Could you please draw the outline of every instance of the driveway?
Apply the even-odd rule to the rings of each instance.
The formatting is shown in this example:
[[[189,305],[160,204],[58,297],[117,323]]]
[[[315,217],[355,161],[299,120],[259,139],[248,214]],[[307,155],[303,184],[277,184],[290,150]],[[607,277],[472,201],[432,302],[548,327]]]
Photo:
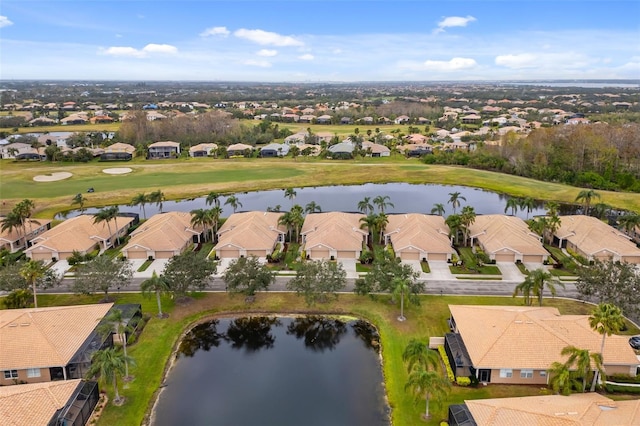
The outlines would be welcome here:
[[[58,276],[63,277],[66,272],[70,267],[70,266],[67,260],[58,260],[57,262],[53,264],[50,268],[51,270],[55,271]]]
[[[402,264],[407,265],[411,267],[413,271],[419,274],[418,277],[420,279],[425,279],[429,276],[428,275],[423,273],[420,261],[410,260],[402,260]]]
[[[515,263],[509,262],[497,262],[497,265],[502,273],[502,281],[515,281],[522,282],[525,277],[518,268]]]
[[[342,264],[344,269],[346,273],[346,277],[347,279],[352,278],[358,278],[359,276],[357,272],[356,271],[356,264],[357,260],[355,259],[339,259],[338,261]]]
[[[155,259],[149,266],[145,271],[139,272],[134,272],[134,277],[137,278],[144,278],[144,279],[152,277],[154,270],[158,276],[163,272],[165,267],[169,260],[170,259]]]
[[[457,280],[451,273],[449,267],[449,263],[445,261],[429,261],[429,267],[431,272],[427,274],[423,274],[429,279],[434,280]]]

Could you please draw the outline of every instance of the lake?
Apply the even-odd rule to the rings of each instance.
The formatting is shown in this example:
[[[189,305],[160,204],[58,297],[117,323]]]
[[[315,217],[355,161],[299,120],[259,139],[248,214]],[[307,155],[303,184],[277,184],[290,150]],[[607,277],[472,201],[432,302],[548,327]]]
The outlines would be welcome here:
[[[356,320],[347,321],[323,316],[294,317],[251,317],[216,319],[195,326],[181,341],[175,362],[169,372],[154,408],[152,424],[158,426],[188,425],[193,426],[230,426],[303,425],[307,426],[346,425],[389,425],[389,410],[386,401],[379,355],[379,337],[374,327],[364,321]]]

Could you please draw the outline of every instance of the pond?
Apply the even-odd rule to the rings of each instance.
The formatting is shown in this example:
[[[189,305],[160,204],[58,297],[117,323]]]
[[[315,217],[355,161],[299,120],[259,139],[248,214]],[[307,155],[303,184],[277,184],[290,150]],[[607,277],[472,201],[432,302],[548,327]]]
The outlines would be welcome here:
[[[386,401],[379,355],[379,338],[375,328],[365,321],[358,320],[344,321],[340,319],[321,316],[293,317],[246,317],[231,319],[214,319],[196,326],[181,341],[175,361],[169,372],[154,408],[152,424],[157,426],[182,425],[196,426],[201,425],[244,426],[285,425],[389,425],[389,411]]]
[[[508,196],[471,187],[428,184],[389,183],[389,184],[372,184],[295,188],[296,196],[292,201],[284,197],[284,189],[234,194],[241,204],[237,211],[260,211],[280,206],[282,211],[288,211],[294,203],[303,206],[312,201],[320,205],[323,211],[358,211],[358,202],[366,197],[387,196],[393,205],[386,209],[386,213],[430,213],[435,204],[442,204],[445,208],[445,216],[453,213],[452,206],[448,201],[452,192],[459,192],[466,200],[460,199],[461,206],[473,206],[477,214],[504,214]],[[200,208],[208,208],[205,201],[206,196],[194,199],[179,201],[167,201],[163,203],[163,211],[189,211]],[[229,205],[225,205],[226,196],[221,196],[220,201],[224,217],[228,217],[234,211]],[[120,211],[142,214],[142,208],[126,205],[119,205]],[[146,216],[149,217],[159,212],[158,206],[148,203],[145,207]],[[528,214],[529,217],[545,213],[542,202],[538,202],[536,208]],[[517,215],[523,219],[527,218],[527,211],[518,211]],[[68,213],[66,217],[72,217],[80,213],[75,210]],[[87,209],[86,213],[95,213],[99,209]],[[64,216],[57,215],[58,220]]]

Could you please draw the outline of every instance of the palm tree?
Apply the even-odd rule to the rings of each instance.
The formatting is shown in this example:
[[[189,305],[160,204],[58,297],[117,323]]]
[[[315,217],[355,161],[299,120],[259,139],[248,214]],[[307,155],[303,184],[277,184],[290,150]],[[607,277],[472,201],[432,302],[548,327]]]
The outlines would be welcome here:
[[[212,225],[213,225],[211,239],[212,242],[215,242],[215,236],[217,233],[220,220],[222,213],[222,209],[220,206],[216,206],[210,209],[210,210]]]
[[[44,265],[43,261],[40,260],[38,261],[31,259],[22,265],[19,271],[20,276],[25,279],[27,283],[31,288],[33,295],[34,307],[37,308],[38,307],[37,300],[36,285],[39,279],[45,275],[47,269]]]
[[[511,216],[515,216],[520,205],[518,199],[513,197],[509,197],[506,202],[505,208],[504,210],[505,214],[510,208],[511,210]]]
[[[29,199],[25,199],[16,204],[13,210],[21,218],[24,235],[26,237],[27,234],[26,229],[26,224],[28,221],[31,227],[31,221],[29,220],[32,214],[35,207],[34,201]]]
[[[592,353],[587,349],[583,349],[573,346],[567,346],[561,351],[561,355],[568,356],[566,363],[570,368],[575,365],[575,370],[578,376],[582,378],[582,392],[586,392],[586,385],[587,379],[593,369],[591,368],[592,360],[596,371],[602,372],[603,368],[600,353]]]
[[[547,371],[550,377],[549,379],[549,383],[556,394],[569,395],[573,387],[577,388],[580,384],[575,375],[570,369],[570,367],[566,363],[554,362]]]
[[[290,212],[291,222],[296,232],[296,241],[298,241],[300,236],[300,229],[304,222],[304,210],[301,206],[296,204],[291,208]]]
[[[116,205],[106,208],[109,218],[109,220],[114,220],[115,228],[117,246],[118,245],[120,244],[119,235],[119,230],[117,222],[117,219],[119,211],[119,207]]]
[[[216,192],[211,192],[207,195],[206,200],[206,204],[208,205],[212,205],[212,204],[219,208],[220,204],[220,199],[219,201],[220,194]]]
[[[445,212],[445,208],[443,204],[441,203],[436,203],[429,213],[434,214],[435,214],[439,216],[443,216]]]
[[[293,201],[295,198],[297,194],[297,193],[294,188],[286,188],[285,190],[284,197],[290,199],[293,207]]]
[[[438,373],[434,371],[427,371],[422,365],[418,364],[411,372],[405,385],[405,390],[409,390],[417,399],[424,397],[426,400],[425,418],[430,418],[429,409],[430,398],[438,401],[445,395],[451,384]]]
[[[26,244],[26,235],[21,233],[20,231],[23,230],[24,224],[24,220],[18,213],[14,211],[10,211],[1,221],[1,226],[0,228],[2,232],[15,230],[18,234],[18,241],[23,238],[25,238],[25,246]]]
[[[530,275],[527,275],[522,283],[517,285],[514,290],[513,297],[517,297],[519,293],[522,293],[524,300],[524,304],[527,306],[531,306],[532,302],[531,295],[533,291],[534,287],[534,282]]]
[[[157,276],[155,269],[152,274],[152,277],[142,282],[140,286],[141,291],[143,295],[148,296],[152,293],[155,293],[158,309],[158,317],[163,318],[164,316],[162,311],[161,302],[161,295],[170,291],[170,286],[168,281],[163,275]]]
[[[163,205],[163,203],[166,199],[164,193],[160,190],[156,190],[158,191],[151,192],[149,195],[148,201],[151,203],[155,203],[158,207],[159,208],[159,212],[162,213]]]
[[[104,318],[104,322],[99,325],[97,330],[99,334],[106,336],[112,333],[116,334],[122,344],[124,357],[125,371],[125,379],[129,379],[129,358],[127,354],[127,345],[128,333],[132,332],[134,329],[131,324],[124,319],[121,310],[116,308],[111,310],[108,315]]]
[[[149,196],[143,192],[136,195],[135,195],[131,201],[131,206],[141,206],[141,208],[143,212],[143,217],[146,221],[146,215],[145,206],[150,200],[149,201]]]
[[[226,198],[226,199],[224,204],[227,205],[228,204],[233,208],[233,212],[236,213],[237,209],[237,208],[242,207],[242,204],[235,195],[231,195]]]
[[[194,228],[201,226],[203,229],[203,233],[206,235],[208,228],[211,223],[211,215],[210,210],[206,209],[195,209],[190,212],[191,216],[190,225]],[[200,239],[199,242],[203,242]]]
[[[463,195],[462,197],[460,192],[452,192],[454,193],[449,193],[450,198],[448,202],[452,205],[454,216],[456,213],[456,209],[461,206],[460,200],[462,200],[466,201],[466,199]]]
[[[374,206],[372,205],[370,201],[370,197],[365,197],[364,199],[358,202],[358,210],[364,214],[369,214],[373,213]]]
[[[400,303],[401,311],[399,316],[397,317],[398,321],[404,321],[407,319],[404,315],[404,302],[405,296],[410,290],[408,281],[404,279],[398,277],[393,279],[392,283],[393,289],[393,298],[400,296]]]
[[[118,377],[122,377],[125,372],[125,364],[133,361],[127,358],[123,352],[114,347],[109,348],[97,351],[92,355],[92,361],[86,377],[89,379],[99,375],[99,380],[104,384],[111,382],[115,393],[114,400],[114,404],[120,404],[122,400],[119,394],[118,381]]]
[[[534,199],[530,197],[526,197],[519,200],[519,205],[522,210],[526,210],[527,214],[526,218],[529,219],[529,215],[533,210],[536,206],[536,203]]]
[[[592,329],[602,335],[602,338],[600,350],[601,361],[604,365],[604,358],[603,356],[606,336],[617,333],[624,327],[624,318],[621,309],[612,304],[605,303],[601,303],[596,306],[589,318],[589,324]],[[592,384],[591,391],[594,391],[599,376],[597,371]]]
[[[469,237],[469,227],[475,222],[476,214],[474,208],[471,206],[464,206],[461,212],[460,217],[461,224],[463,225],[464,241],[463,245],[467,246],[467,241]]]
[[[464,231],[464,227],[461,220],[461,216],[457,214],[453,214],[446,217],[445,222],[450,230],[450,237],[453,244],[454,240],[457,245],[458,242],[458,235],[460,231]]]
[[[320,205],[319,205],[314,201],[310,201],[305,207],[305,212],[308,213],[312,213],[321,212],[322,210]]]
[[[556,285],[565,288],[565,285],[555,276],[547,272],[542,268],[538,268],[538,269],[531,271],[527,277],[532,281],[532,289],[533,293],[538,299],[539,306],[542,306],[543,294],[546,285],[550,292],[555,298],[556,292]]]
[[[84,210],[84,205],[86,200],[82,193],[77,193],[74,197],[71,204],[74,205],[78,204],[80,208],[80,213],[83,213],[85,209]]]
[[[293,220],[293,215],[289,212],[285,212],[280,216],[278,220],[278,224],[281,225],[285,226],[287,228],[288,238],[291,243],[292,239],[292,232],[294,227]]]
[[[575,200],[577,202],[583,202],[584,215],[589,215],[589,209],[591,202],[594,198],[601,199],[600,195],[592,189],[586,189],[581,191],[580,191]]]
[[[373,245],[373,239],[374,235],[377,235],[377,227],[378,219],[377,215],[371,213],[366,216],[359,219],[360,225],[360,229],[366,229],[369,233],[368,241],[369,248],[372,249]]]
[[[109,237],[105,243],[105,250],[107,247],[107,243],[111,237],[112,233],[110,226],[111,213],[109,212],[107,208],[104,208],[100,210],[94,215],[94,218],[93,223],[96,224],[104,222],[106,223],[109,233]]]
[[[380,211],[380,213],[385,213],[385,208],[388,207],[394,207],[394,204],[390,202],[390,197],[386,195],[384,196],[377,196],[372,200],[373,204],[377,206]]]
[[[618,221],[623,230],[625,230],[628,235],[632,236],[634,233],[636,228],[640,226],[640,215],[635,213],[631,213],[620,217]]]
[[[437,352],[429,349],[425,343],[417,339],[411,339],[407,345],[402,355],[402,359],[407,365],[407,370],[409,374],[412,371],[415,365],[419,364],[423,366],[428,370],[430,366],[432,370],[437,370],[440,362]]]
[[[558,215],[560,207],[558,203],[551,201],[546,203],[547,215],[551,216]]]

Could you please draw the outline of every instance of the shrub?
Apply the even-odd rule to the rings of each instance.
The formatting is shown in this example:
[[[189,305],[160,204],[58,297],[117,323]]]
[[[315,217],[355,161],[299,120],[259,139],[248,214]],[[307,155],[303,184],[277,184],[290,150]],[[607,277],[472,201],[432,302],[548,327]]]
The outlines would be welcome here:
[[[360,263],[363,264],[368,264],[372,263],[374,257],[372,251],[368,250],[364,249],[366,250],[363,250],[359,258]]]
[[[470,385],[471,383],[471,379],[468,377],[456,377],[456,381],[457,385],[465,387]]]
[[[613,382],[622,383],[629,383],[640,384],[640,376],[633,376],[620,374],[617,374],[613,375],[607,376],[607,380],[609,380]]]
[[[454,382],[455,380],[455,376],[453,372],[446,353],[444,346],[440,345],[439,347],[438,345],[438,351],[445,365],[445,366],[447,373],[447,377],[449,381]]]

